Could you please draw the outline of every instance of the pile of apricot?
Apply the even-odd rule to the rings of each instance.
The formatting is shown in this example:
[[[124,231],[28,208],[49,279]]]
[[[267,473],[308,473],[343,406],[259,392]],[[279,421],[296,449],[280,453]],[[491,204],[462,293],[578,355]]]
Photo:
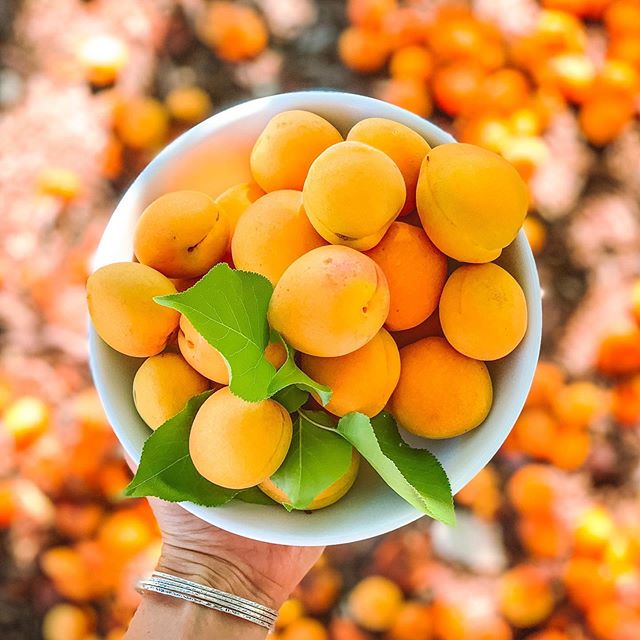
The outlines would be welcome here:
[[[264,276],[274,285],[268,311],[268,322],[297,353],[298,366],[311,377],[334,392],[325,409],[338,417],[357,411],[372,417],[387,408],[405,430],[425,438],[451,438],[480,426],[492,408],[492,380],[486,362],[503,358],[517,347],[527,330],[527,308],[524,293],[513,275],[494,262],[519,232],[527,211],[527,188],[515,169],[499,155],[469,144],[451,143],[432,148],[418,133],[397,122],[379,118],[363,119],[344,136],[324,117],[305,111],[286,111],[273,117],[255,143],[249,160],[254,183],[234,185],[215,199],[196,191],[171,191],[149,204],[139,217],[134,240],[136,262],[111,264],[96,271],[88,280],[88,303],[94,327],[105,342],[123,354],[146,359],[134,377],[134,401],[143,420],[154,430],[182,409],[190,398],[214,386],[216,390],[199,410],[191,430],[190,451],[195,466],[204,477],[223,487],[242,489],[258,485],[273,494],[269,480],[287,455],[293,427],[290,415],[274,398],[253,404],[231,394],[226,360],[175,310],[156,304],[152,298],[187,288],[221,261]],[[285,361],[285,349],[280,344],[269,344],[265,355],[276,368]],[[338,499],[351,487],[358,466],[354,464],[331,497]]]

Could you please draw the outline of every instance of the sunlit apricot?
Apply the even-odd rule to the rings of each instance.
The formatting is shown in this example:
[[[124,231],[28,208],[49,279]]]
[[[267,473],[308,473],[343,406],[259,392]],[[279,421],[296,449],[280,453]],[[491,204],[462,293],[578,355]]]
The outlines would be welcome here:
[[[340,595],[343,585],[343,578],[341,572],[335,568],[327,565],[325,566],[317,566],[312,569],[303,580],[300,586],[300,596],[303,607],[306,611],[313,615],[322,615],[328,612],[334,606]]]
[[[397,7],[397,0],[348,0],[347,5],[347,17],[352,24],[360,27],[371,28],[379,28],[384,18],[389,12]]]
[[[615,530],[615,524],[608,510],[602,506],[592,506],[583,511],[577,520],[574,531],[574,544],[575,552],[582,555],[599,557],[604,551],[609,541]]]
[[[583,103],[579,116],[579,122],[583,133],[589,142],[597,146],[605,145],[618,137],[633,118],[634,110],[633,100],[629,96],[621,95],[611,95],[603,94],[593,96]]]
[[[611,37],[634,35],[640,36],[640,6],[636,0],[616,0],[604,11],[604,22],[608,32]]]
[[[153,149],[163,145],[168,135],[169,120],[167,111],[163,104],[154,98],[146,96],[141,96],[130,99],[118,106],[115,113],[115,130],[124,144],[136,150]]]
[[[564,524],[557,518],[547,515],[531,516],[522,517],[518,523],[518,532],[523,546],[528,553],[535,558],[553,559],[563,556],[569,548],[569,538]]]
[[[379,84],[375,92],[376,97],[380,99],[405,109],[422,117],[426,118],[431,114],[433,107],[429,91],[423,83],[416,80],[415,79],[393,79],[385,81]]]
[[[389,55],[389,48],[386,40],[380,32],[360,27],[350,27],[343,31],[338,40],[338,53],[342,61],[348,68],[360,73],[372,73],[382,69]]]
[[[547,230],[545,225],[539,218],[528,215],[523,224],[523,228],[532,251],[535,256],[539,255],[545,247],[547,240]]]
[[[532,407],[549,407],[563,385],[565,378],[565,374],[558,364],[548,361],[541,360],[537,365],[535,373],[528,397],[526,401],[526,405]]]
[[[559,427],[556,419],[546,410],[539,408],[525,408],[514,426],[520,447],[523,452],[535,458],[542,459],[549,459],[552,449],[557,446],[555,438]]]
[[[603,373],[609,375],[622,375],[640,371],[640,330],[634,327],[626,327],[611,331],[604,336],[600,343],[597,358],[597,367]]]
[[[89,82],[99,87],[109,85],[114,82],[129,60],[129,50],[123,39],[110,35],[102,35],[95,35],[87,39],[80,48],[78,56],[80,63],[85,71],[86,77]]]
[[[392,54],[389,65],[389,71],[392,78],[414,80],[425,82],[431,77],[434,67],[433,57],[429,49],[425,47],[417,45],[410,45],[397,50]]]
[[[504,68],[495,71],[484,78],[479,91],[479,98],[482,108],[491,108],[503,113],[509,113],[526,104],[530,93],[529,83],[524,73],[516,69],[510,68]]]
[[[555,498],[554,480],[550,468],[544,465],[528,464],[518,469],[509,479],[507,483],[507,494],[512,504],[520,513],[529,515],[549,513],[552,509]]]
[[[555,415],[563,426],[572,429],[585,429],[604,409],[605,396],[603,390],[593,383],[586,381],[577,381],[569,384],[558,390],[552,402],[552,408]]]
[[[499,587],[499,604],[501,612],[512,625],[518,628],[527,628],[537,625],[548,617],[553,609],[555,600],[551,585],[541,570],[532,565],[520,564],[501,575]]]
[[[300,618],[304,615],[304,609],[302,604],[298,598],[289,598],[280,607],[278,611],[278,616],[276,622],[276,628],[281,630],[285,628],[294,621]]]
[[[455,62],[437,68],[433,77],[433,93],[436,104],[448,114],[454,116],[471,111],[479,99],[479,93],[481,85],[485,77],[485,70],[478,64],[471,61]]]
[[[49,609],[45,615],[42,624],[42,634],[43,640],[85,640],[93,630],[95,626],[95,620],[90,610],[74,605],[67,603],[58,603]]]
[[[502,499],[500,483],[500,479],[495,469],[492,465],[488,465],[481,470],[471,481],[456,494],[455,498],[457,503],[470,507],[475,515],[486,520],[492,520],[495,516],[502,503]]]
[[[417,602],[407,602],[401,608],[396,619],[388,633],[389,640],[431,640],[433,627],[431,611],[429,606],[423,603]]]
[[[640,375],[636,374],[629,379],[618,382],[613,389],[611,395],[611,414],[617,422],[624,426],[635,426],[640,420]]]
[[[44,434],[50,424],[50,410],[48,405],[40,398],[33,396],[23,396],[10,403],[3,416],[3,425],[19,450],[27,447]]]
[[[102,524],[99,531],[99,539],[106,549],[116,557],[124,557],[129,558],[141,551],[151,542],[154,533],[138,514],[130,510],[123,510],[110,514]]]
[[[212,112],[212,102],[207,92],[202,88],[198,86],[190,86],[179,86],[172,89],[165,98],[165,104],[170,115],[175,119],[191,124],[195,124],[206,118]]]
[[[329,638],[327,631],[320,621],[307,617],[301,617],[294,621],[285,629],[281,635],[281,640],[328,640]]]
[[[69,168],[51,166],[44,169],[38,176],[38,189],[43,193],[60,199],[66,201],[71,201],[77,198],[81,190],[81,183],[78,174]]]
[[[496,153],[501,153],[512,133],[508,123],[504,117],[494,114],[476,113],[457,121],[458,125],[458,137],[461,142],[477,145],[485,148]]]
[[[403,601],[403,594],[395,583],[381,576],[371,576],[359,582],[350,593],[348,603],[351,614],[358,624],[371,631],[384,631],[390,629],[400,613]]]

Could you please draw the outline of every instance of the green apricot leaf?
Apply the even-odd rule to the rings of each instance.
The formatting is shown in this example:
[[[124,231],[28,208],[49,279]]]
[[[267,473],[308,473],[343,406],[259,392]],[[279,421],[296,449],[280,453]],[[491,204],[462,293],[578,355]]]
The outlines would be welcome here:
[[[402,440],[394,418],[390,413],[382,412],[371,420],[363,414],[355,412],[342,417],[338,424],[337,431],[356,448],[394,491],[421,512],[448,525],[454,525],[456,520],[450,483],[443,467],[434,455],[426,450],[412,448]]]
[[[319,399],[324,407],[329,402],[332,394],[330,387],[321,384],[315,381],[300,369],[295,362],[295,352],[276,331],[272,331],[272,340],[280,342],[285,348],[287,352],[287,358],[284,364],[278,369],[269,386],[269,393],[272,395],[290,386],[295,386],[305,391],[315,394]]]
[[[282,405],[289,413],[293,413],[299,410],[307,401],[309,397],[309,393],[298,387],[294,386],[289,386],[276,393],[273,397],[273,399]]]
[[[253,487],[241,491],[236,495],[234,499],[247,503],[271,506],[279,505],[264,493],[257,487]]]
[[[269,390],[276,371],[265,357],[265,349],[269,341],[269,328],[267,320],[267,311],[273,289],[269,280],[259,274],[233,270],[225,262],[216,265],[192,287],[183,292],[154,298],[157,303],[175,309],[184,314],[202,336],[221,353],[228,366],[230,374],[230,389],[234,394],[247,401],[255,402],[264,400],[274,393]]]
[[[294,422],[292,443],[284,462],[271,478],[275,485],[289,497],[289,503],[284,505],[288,509],[305,509],[321,493],[346,473],[351,464],[353,452],[352,446],[335,432],[317,428],[313,423],[306,419],[303,413]]]
[[[213,391],[206,391],[190,400],[180,412],[161,425],[146,441],[143,448],[140,463],[134,477],[125,490],[125,495],[131,497],[157,497],[170,502],[188,501],[203,506],[220,506],[230,501],[239,491],[220,487],[210,482],[198,473],[189,455],[189,435],[195,415]]]

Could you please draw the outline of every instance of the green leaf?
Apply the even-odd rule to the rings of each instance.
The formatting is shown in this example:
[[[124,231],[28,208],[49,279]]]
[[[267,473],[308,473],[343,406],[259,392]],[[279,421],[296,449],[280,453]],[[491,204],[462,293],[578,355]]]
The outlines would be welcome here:
[[[271,395],[290,386],[296,386],[306,391],[313,393],[317,396],[324,407],[329,402],[332,394],[330,387],[321,384],[315,381],[311,378],[298,367],[295,361],[295,351],[284,340],[277,332],[273,331],[271,340],[278,341],[285,347],[287,354],[287,359],[283,365],[278,369],[269,386],[269,391]]]
[[[305,418],[306,421],[319,428],[331,431],[336,431],[338,421],[334,416],[324,411],[303,410],[299,410],[299,415]]]
[[[276,393],[272,398],[283,406],[289,413],[293,413],[297,411],[306,403],[309,397],[309,393],[295,386],[289,386]]]
[[[445,471],[435,456],[427,450],[413,449],[401,439],[394,417],[383,411],[372,420],[360,413],[351,413],[340,419],[337,429],[367,460],[393,490],[418,510],[449,525],[455,525],[455,514],[450,484]]]
[[[240,491],[235,497],[234,500],[239,500],[246,503],[263,505],[274,506],[280,506],[257,487],[253,487],[248,489]]]
[[[290,503],[283,506],[288,508],[303,509],[307,508],[314,498],[344,475],[351,464],[353,452],[351,445],[336,433],[323,429],[319,429],[302,415],[294,423],[293,437],[289,451],[283,463],[271,478],[275,485],[289,497]]]
[[[154,496],[170,502],[188,501],[205,506],[220,506],[230,501],[239,491],[220,487],[208,481],[198,473],[190,457],[189,450],[189,434],[195,415],[213,391],[207,391],[191,399],[182,411],[162,424],[146,441],[143,448],[140,463],[133,479],[125,490],[125,495],[132,497]]]
[[[247,401],[260,401],[270,397],[269,386],[275,374],[275,369],[266,359],[264,352],[269,340],[269,328],[267,320],[267,310],[273,289],[271,283],[259,274],[234,270],[223,262],[214,267],[192,287],[181,293],[156,297],[155,301],[159,304],[176,309],[187,317],[197,331],[214,347],[220,352],[227,363],[230,373],[230,388],[233,393]]]

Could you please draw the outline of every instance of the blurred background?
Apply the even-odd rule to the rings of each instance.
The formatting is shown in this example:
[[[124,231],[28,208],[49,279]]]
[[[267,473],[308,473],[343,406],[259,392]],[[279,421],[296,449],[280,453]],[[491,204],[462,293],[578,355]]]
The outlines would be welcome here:
[[[459,524],[455,530],[425,520],[379,539],[329,549],[281,612],[277,637],[281,640],[637,640],[640,636],[640,247],[640,0],[351,0],[260,0],[235,2],[195,0],[0,0],[0,637],[4,640],[120,640],[138,602],[134,580],[153,566],[159,550],[158,534],[146,502],[120,498],[130,475],[102,411],[88,373],[84,285],[90,258],[114,205],[135,176],[168,141],[207,116],[246,98],[309,87],[329,87],[376,96],[426,116],[462,140],[489,147],[514,163],[530,185],[532,205],[525,229],[537,258],[544,291],[543,356],[528,403],[513,432],[493,462],[457,496]]]

